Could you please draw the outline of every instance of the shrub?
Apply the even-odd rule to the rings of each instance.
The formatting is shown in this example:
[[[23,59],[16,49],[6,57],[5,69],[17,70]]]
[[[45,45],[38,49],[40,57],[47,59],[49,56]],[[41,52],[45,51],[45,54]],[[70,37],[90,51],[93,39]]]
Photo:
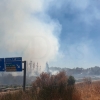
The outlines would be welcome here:
[[[75,78],[73,76],[69,76],[68,81],[68,85],[74,85],[75,83]]]
[[[63,72],[65,71],[61,72],[56,75],[52,75],[45,73],[43,73],[38,77],[37,78],[33,83],[32,86],[32,94],[36,94],[35,95],[37,94],[37,99],[40,100],[61,100],[59,99],[64,100],[74,100],[74,99],[76,100],[80,100],[80,97],[78,93],[79,92],[75,93],[76,92],[76,88],[73,86],[68,86],[68,79],[74,79],[71,77],[72,78],[68,78],[65,72]],[[76,82],[72,81],[71,80],[71,84]],[[73,97],[77,97],[75,98],[73,99]],[[72,95],[75,94],[75,96]]]
[[[43,98],[43,100],[45,99],[50,100],[52,100],[53,97],[54,99],[56,95],[56,98],[59,98],[60,95],[57,95],[63,93],[64,89],[65,90],[67,82],[67,78],[68,79],[65,72],[61,72],[56,75],[51,75],[46,73],[42,73],[39,77],[38,76],[35,82],[34,81],[32,88],[32,92],[36,93],[35,94],[39,93],[39,98]],[[38,86],[38,90],[37,92],[37,88]]]

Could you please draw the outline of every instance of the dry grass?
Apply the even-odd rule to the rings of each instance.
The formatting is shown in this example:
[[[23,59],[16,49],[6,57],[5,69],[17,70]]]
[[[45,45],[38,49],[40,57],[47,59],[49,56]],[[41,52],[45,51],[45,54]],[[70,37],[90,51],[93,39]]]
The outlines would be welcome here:
[[[50,76],[49,74],[43,73],[39,76],[35,82],[33,82],[33,86],[32,89],[26,92],[18,91],[20,92],[9,93],[5,94],[1,96],[0,95],[0,100],[100,100],[100,81],[96,82],[92,82],[92,83],[87,80],[86,79],[84,83],[80,83],[72,86],[68,86],[67,83],[68,78],[64,72],[61,72],[54,76]]]
[[[8,92],[4,94],[0,95],[0,100],[36,100],[32,98],[30,91],[25,92],[21,91],[16,91],[18,92]]]
[[[80,91],[82,100],[100,100],[100,81],[96,81],[98,82],[92,82],[91,84],[81,83],[76,85],[77,90],[79,90]]]

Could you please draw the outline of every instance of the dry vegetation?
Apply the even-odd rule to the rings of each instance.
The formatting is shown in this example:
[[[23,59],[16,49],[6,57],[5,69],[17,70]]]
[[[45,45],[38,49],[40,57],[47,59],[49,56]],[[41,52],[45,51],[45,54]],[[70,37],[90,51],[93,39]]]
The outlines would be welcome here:
[[[64,72],[62,72],[58,73],[58,74],[54,76],[48,75],[50,74],[42,73],[39,78],[38,76],[35,82],[33,82],[32,87],[32,89],[25,92],[19,91],[20,92],[9,93],[1,95],[0,96],[0,100],[100,100],[100,82],[93,82],[92,84],[90,78],[84,79],[84,81],[85,82],[74,85],[68,85],[68,78]]]
[[[80,91],[82,100],[100,100],[100,81],[95,81],[97,82],[88,83],[84,82],[84,83],[77,84],[76,86],[77,90],[79,90]]]

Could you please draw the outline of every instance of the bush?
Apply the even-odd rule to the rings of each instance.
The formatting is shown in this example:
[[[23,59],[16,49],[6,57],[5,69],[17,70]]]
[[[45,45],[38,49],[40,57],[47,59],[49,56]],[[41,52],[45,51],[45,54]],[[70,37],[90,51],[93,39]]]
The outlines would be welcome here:
[[[74,85],[75,83],[75,78],[73,76],[69,76],[68,81],[68,85]]]
[[[35,82],[33,82],[32,89],[32,94],[36,94],[38,95],[37,98],[39,100],[60,100],[58,99],[65,100],[80,100],[80,97],[77,91],[77,95],[75,92],[76,92],[76,90],[74,86],[68,86],[68,80],[73,79],[73,77],[70,78],[69,76],[69,79],[64,71],[62,72],[61,72],[56,75],[51,75],[46,73],[42,73],[39,77],[38,76]],[[73,81],[72,80],[70,84],[76,83]],[[78,97],[76,98],[72,99],[74,98],[73,97]],[[74,96],[72,95],[74,94],[76,95]]]
[[[56,75],[51,75],[46,73],[42,73],[39,78],[38,76],[36,80],[33,84],[32,89],[35,94],[39,93],[39,98],[43,98],[43,100],[45,99],[50,100],[52,100],[53,97],[54,99],[56,95],[56,98],[59,98],[60,95],[57,95],[63,93],[65,91],[67,83],[67,79],[68,79],[65,72],[61,72]],[[38,90],[37,92],[37,88],[38,86]]]

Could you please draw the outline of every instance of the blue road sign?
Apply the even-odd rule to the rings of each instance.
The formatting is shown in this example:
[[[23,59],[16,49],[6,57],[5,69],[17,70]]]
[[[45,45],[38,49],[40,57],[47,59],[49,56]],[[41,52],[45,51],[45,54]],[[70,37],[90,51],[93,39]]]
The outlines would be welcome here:
[[[5,71],[4,60],[4,58],[0,58],[0,71]]]
[[[22,71],[22,57],[14,57],[12,58],[5,58],[5,69],[7,72],[11,72]]]

